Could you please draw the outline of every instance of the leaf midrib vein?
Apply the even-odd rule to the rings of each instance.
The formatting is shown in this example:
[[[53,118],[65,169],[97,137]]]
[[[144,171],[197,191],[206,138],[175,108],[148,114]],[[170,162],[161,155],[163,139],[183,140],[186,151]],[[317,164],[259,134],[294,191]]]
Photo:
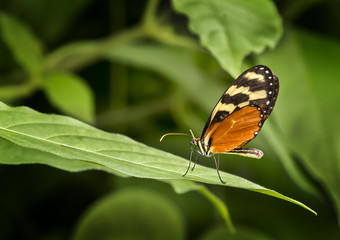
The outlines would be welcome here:
[[[157,170],[161,170],[172,173],[179,173],[179,172],[167,169],[157,167],[143,164],[143,163],[136,162],[132,162],[128,160],[117,157],[115,157],[98,152],[77,147],[61,143],[59,143],[49,140],[36,136],[30,135],[25,133],[19,132],[1,127],[0,126],[0,130],[24,136],[28,138],[31,138],[47,142],[54,145],[66,147],[84,152],[85,152],[97,155],[119,161],[124,162],[130,164],[140,165],[140,166],[152,168]],[[97,162],[91,161],[84,159],[85,160],[80,160],[82,161],[89,162],[94,164],[98,164],[110,169],[112,168],[110,167]],[[115,169],[111,169],[113,170],[121,172],[121,170]],[[126,175],[128,173],[122,172]],[[212,179],[207,179],[210,180]]]

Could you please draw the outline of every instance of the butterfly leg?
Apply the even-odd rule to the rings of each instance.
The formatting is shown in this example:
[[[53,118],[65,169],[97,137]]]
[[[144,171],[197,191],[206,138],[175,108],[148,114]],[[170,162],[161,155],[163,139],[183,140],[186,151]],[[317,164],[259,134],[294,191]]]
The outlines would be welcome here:
[[[226,184],[226,182],[222,180],[222,179],[219,172],[219,154],[217,158],[218,158],[217,161],[215,156],[213,156],[215,163],[218,176],[222,184]]]
[[[193,171],[196,165],[197,161],[197,156],[196,154],[195,159],[194,165],[191,170],[192,171]]]
[[[187,175],[185,174],[187,174],[189,169],[190,169],[191,162],[193,151],[191,151],[190,155],[189,164],[187,169],[185,173],[182,175],[183,177]]]

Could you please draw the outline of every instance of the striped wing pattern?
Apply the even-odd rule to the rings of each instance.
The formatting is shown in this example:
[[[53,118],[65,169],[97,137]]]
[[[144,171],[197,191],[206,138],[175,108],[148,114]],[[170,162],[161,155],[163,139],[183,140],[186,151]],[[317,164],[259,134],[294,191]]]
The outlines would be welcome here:
[[[230,152],[241,147],[251,140],[256,136],[271,113],[275,104],[279,90],[279,81],[275,74],[267,67],[263,65],[259,65],[244,71],[224,93],[211,113],[202,133],[201,140],[214,153],[221,153]]]

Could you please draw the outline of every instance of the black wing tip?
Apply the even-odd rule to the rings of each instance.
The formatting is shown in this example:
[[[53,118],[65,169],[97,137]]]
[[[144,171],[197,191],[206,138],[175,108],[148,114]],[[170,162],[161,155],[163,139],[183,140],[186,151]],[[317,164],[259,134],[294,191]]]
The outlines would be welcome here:
[[[263,70],[263,69],[269,69],[270,71],[270,68],[265,65],[257,65],[253,67],[255,69],[259,69]],[[260,68],[264,68],[262,69]]]
[[[273,76],[274,77],[275,75],[270,68],[265,65],[257,65],[255,66],[250,68],[244,71],[240,76],[241,76],[249,72],[254,72],[258,74],[263,74],[261,75],[269,74]]]
[[[269,71],[273,76],[274,74],[270,68],[265,65],[256,65],[258,66],[254,66],[253,69],[252,67],[253,71],[260,72],[262,72]]]

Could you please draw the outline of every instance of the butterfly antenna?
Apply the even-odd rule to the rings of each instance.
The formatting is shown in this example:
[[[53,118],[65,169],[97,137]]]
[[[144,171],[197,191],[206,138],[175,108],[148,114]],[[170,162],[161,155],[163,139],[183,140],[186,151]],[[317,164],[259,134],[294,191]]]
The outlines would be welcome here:
[[[168,133],[164,134],[160,139],[160,143],[164,138],[165,137],[171,135],[183,135],[190,136],[188,134],[184,133]]]
[[[193,139],[195,139],[195,137],[192,130],[190,128],[190,132]]]

